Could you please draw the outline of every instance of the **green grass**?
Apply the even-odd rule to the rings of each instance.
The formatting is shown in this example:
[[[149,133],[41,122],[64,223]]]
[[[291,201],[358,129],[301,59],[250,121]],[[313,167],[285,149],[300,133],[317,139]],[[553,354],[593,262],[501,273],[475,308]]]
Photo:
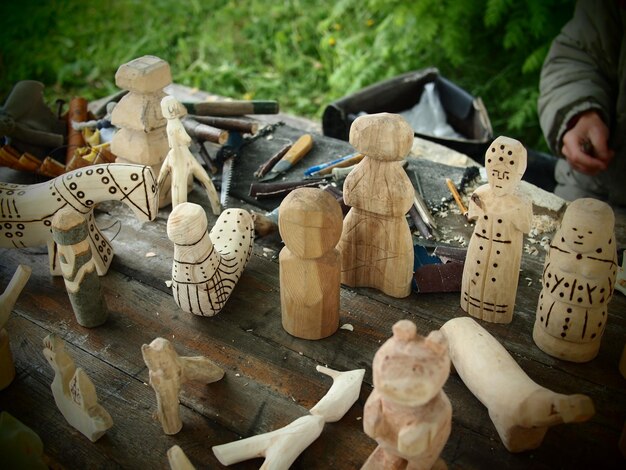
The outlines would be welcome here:
[[[15,81],[32,78],[45,83],[47,101],[79,95],[91,100],[117,92],[113,77],[120,64],[149,53],[169,61],[175,82],[234,98],[278,99],[284,111],[317,119],[326,104],[373,82],[412,70],[435,65],[443,74],[485,100],[496,133],[506,133],[536,147],[542,143],[535,110],[539,69],[549,42],[572,12],[571,0],[509,2],[505,0],[477,0],[469,2],[430,0],[412,2],[397,0],[289,0],[283,1],[169,0],[102,0],[93,2],[70,0],[9,0],[0,5],[0,96],[6,96]]]

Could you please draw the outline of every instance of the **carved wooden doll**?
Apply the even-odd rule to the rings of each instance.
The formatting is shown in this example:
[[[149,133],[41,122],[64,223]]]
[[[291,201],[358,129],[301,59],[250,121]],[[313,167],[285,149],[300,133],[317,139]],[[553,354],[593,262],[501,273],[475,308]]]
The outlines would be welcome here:
[[[98,402],[95,386],[86,373],[80,368],[76,368],[73,359],[66,353],[63,340],[53,335],[49,335],[44,340],[44,348],[43,352],[45,357],[55,373],[51,387],[55,402],[57,406],[69,424],[94,442],[100,438],[113,424],[111,416]]]
[[[220,380],[224,374],[223,370],[207,358],[202,356],[188,357],[179,356],[170,342],[163,338],[157,338],[149,344],[142,345],[142,356],[149,370],[150,384],[156,393],[157,403],[157,415],[165,433],[169,435],[178,433],[183,425],[179,412],[179,402],[178,395],[183,384],[189,380],[201,381],[207,384]]]
[[[187,202],[177,205],[170,215],[167,225],[168,238],[175,244],[172,274],[172,288],[175,301],[186,312],[204,316],[212,316],[221,311],[237,283],[252,253],[254,238],[253,221],[248,212],[242,209],[228,209],[223,212],[209,233],[207,219],[204,209],[199,205]]]
[[[542,281],[543,285],[538,304],[533,338],[538,347],[552,356],[575,362],[587,362],[598,354],[602,335],[606,326],[608,305],[613,293],[617,268],[617,257],[614,233],[614,214],[609,205],[598,200],[586,198],[573,201],[566,210],[560,227],[555,234],[546,257]]]
[[[67,292],[78,323],[82,326],[90,328],[98,326],[104,323],[108,316],[108,310],[105,303],[91,248],[87,240],[88,234],[87,222],[83,216],[71,208],[64,208],[57,212],[52,221],[53,237],[58,246],[59,254],[59,265],[64,278]]]
[[[351,208],[344,221],[342,237],[339,245],[342,261],[341,283],[351,286],[362,286],[376,288],[393,297],[405,297],[410,294],[413,269],[413,246],[411,233],[405,217],[413,202],[414,192],[411,182],[402,167],[402,162],[410,151],[413,140],[413,131],[407,122],[400,115],[381,113],[358,117],[352,125],[350,132],[350,142],[358,151],[366,156],[347,177],[344,184],[344,200]]]
[[[378,441],[378,446],[368,459],[362,468],[368,470],[409,468],[418,469],[445,468],[439,456],[450,434],[452,408],[449,400],[442,389],[451,370],[446,338],[438,331],[433,331],[425,338],[417,335],[415,323],[402,319],[393,326],[393,335],[376,353],[372,366],[374,388],[365,405],[363,423],[366,434]]]
[[[283,328],[293,336],[308,339],[319,339],[329,336],[335,332],[339,325],[340,285],[340,259],[338,251],[335,247],[341,235],[342,227],[342,211],[335,198],[328,193],[319,189],[309,188],[300,188],[290,193],[281,203],[279,213],[279,230],[285,246],[280,253],[280,287],[282,320]]]
[[[166,96],[161,103],[162,112],[167,121],[167,134],[170,150],[163,163],[158,178],[158,182],[160,189],[164,185],[167,177],[171,175],[171,188],[172,206],[175,207],[179,204],[187,201],[187,189],[188,178],[191,173],[204,187],[214,214],[219,215],[221,210],[219,198],[212,181],[200,164],[189,150],[191,139],[184,128],[180,118],[187,114],[186,108],[172,96]]]
[[[464,266],[461,296],[461,307],[472,316],[495,323],[510,323],[513,316],[523,244],[523,234],[530,231],[532,220],[532,204],[515,193],[516,188],[521,179],[527,164],[526,150],[521,143],[508,137],[500,136],[494,141],[486,152],[485,161],[487,172],[488,184],[479,187],[473,194],[469,204],[468,217],[477,221],[470,241]]]

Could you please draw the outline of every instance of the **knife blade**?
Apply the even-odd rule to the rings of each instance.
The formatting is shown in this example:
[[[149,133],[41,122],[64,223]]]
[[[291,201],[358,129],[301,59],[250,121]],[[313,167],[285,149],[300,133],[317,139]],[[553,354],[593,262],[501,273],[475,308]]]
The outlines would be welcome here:
[[[304,157],[311,149],[313,145],[313,138],[311,134],[304,134],[295,142],[289,150],[282,158],[260,181],[268,181],[273,179],[286,172]]]

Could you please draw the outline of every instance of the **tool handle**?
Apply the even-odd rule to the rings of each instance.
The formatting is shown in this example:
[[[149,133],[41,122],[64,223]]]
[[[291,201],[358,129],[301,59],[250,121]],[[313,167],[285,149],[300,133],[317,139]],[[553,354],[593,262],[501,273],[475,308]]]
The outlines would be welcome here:
[[[298,138],[297,140],[283,157],[280,162],[288,162],[290,165],[290,167],[294,165],[304,157],[311,149],[313,145],[313,139],[311,134],[305,134]]]
[[[335,168],[351,167],[357,164],[364,158],[363,154],[358,153],[352,155],[345,159],[331,166],[322,169],[313,176],[323,176],[332,173]]]

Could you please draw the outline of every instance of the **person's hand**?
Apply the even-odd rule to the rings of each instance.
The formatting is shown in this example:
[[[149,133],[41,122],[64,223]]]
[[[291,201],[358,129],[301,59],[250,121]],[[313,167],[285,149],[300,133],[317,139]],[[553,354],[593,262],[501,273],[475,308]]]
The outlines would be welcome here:
[[[572,168],[578,171],[592,176],[606,170],[614,155],[614,151],[608,147],[609,130],[596,110],[591,110],[579,115],[576,124],[563,135],[563,145],[561,151],[566,158]]]

